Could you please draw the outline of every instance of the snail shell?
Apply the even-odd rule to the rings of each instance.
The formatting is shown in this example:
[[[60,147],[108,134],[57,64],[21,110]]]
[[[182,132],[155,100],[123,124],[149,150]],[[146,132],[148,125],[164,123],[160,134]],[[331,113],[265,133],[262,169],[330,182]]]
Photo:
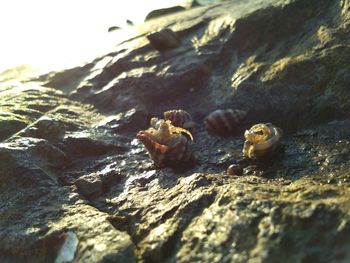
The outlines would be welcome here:
[[[147,130],[138,132],[137,137],[144,145],[155,164],[157,168],[164,167],[177,167],[184,166],[190,163],[192,160],[191,140],[188,139],[183,133],[187,134],[192,140],[192,134],[185,129],[173,126],[170,121],[158,120],[154,118],[150,122],[156,127],[152,127]]]
[[[228,109],[224,110],[220,109],[214,111],[205,117],[204,122],[204,124],[207,130],[223,135],[228,135],[234,133],[237,129],[238,126],[240,122],[246,118],[247,112],[242,110],[238,110]]]
[[[227,169],[227,175],[242,175],[243,171],[243,168],[238,164],[231,164]]]
[[[279,128],[270,123],[265,124],[257,124],[253,126],[248,130],[246,130],[244,136],[246,140],[244,144],[243,151],[243,155],[248,158],[260,160],[269,158],[274,156],[278,151],[280,147],[280,142],[282,137],[283,131]]]
[[[175,32],[168,28],[165,28],[157,32],[152,33],[148,35],[147,36],[147,40],[148,39],[150,43],[156,50],[161,51],[168,49],[171,49],[179,47],[181,43],[181,41],[178,36]]]
[[[190,114],[186,111],[179,109],[181,110],[171,110],[164,112],[164,119],[166,120],[170,120],[172,124],[173,125],[177,127],[181,127],[186,129],[190,129],[194,128],[195,124],[192,120],[192,118]]]

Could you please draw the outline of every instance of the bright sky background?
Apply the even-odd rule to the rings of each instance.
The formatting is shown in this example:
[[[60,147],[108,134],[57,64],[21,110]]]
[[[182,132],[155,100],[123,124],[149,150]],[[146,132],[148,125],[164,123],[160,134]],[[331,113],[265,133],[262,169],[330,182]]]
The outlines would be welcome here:
[[[0,71],[22,64],[29,64],[46,70],[78,65],[79,62],[91,60],[97,55],[102,54],[112,46],[118,43],[118,33],[107,33],[109,26],[129,27],[126,24],[126,18],[140,24],[148,12],[154,9],[170,6],[183,1],[177,0],[82,0],[0,0]]]

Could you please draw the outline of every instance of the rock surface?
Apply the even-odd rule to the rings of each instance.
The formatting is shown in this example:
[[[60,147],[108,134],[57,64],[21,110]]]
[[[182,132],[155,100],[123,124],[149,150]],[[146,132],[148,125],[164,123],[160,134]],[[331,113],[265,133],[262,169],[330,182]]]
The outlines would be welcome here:
[[[145,23],[138,33],[118,45],[109,53],[79,67],[38,77],[15,80],[3,78],[0,85],[0,262],[59,262],[65,249],[74,255],[73,262],[342,262],[350,262],[350,91],[350,0],[251,0],[247,1],[226,1],[210,6],[200,7]],[[191,113],[198,125],[193,130],[196,165],[188,170],[155,169],[143,146],[134,136],[140,129],[147,129],[150,117],[160,117],[168,109],[183,109]],[[271,163],[253,164],[245,168],[241,176],[226,175],[227,167],[242,157],[243,132],[254,123],[271,122],[284,130],[284,153]],[[248,115],[237,136],[223,137],[208,133],[202,125],[202,118],[217,108],[235,108],[247,111]],[[182,45],[175,49],[159,52],[149,44],[145,35],[169,27],[180,36]]]

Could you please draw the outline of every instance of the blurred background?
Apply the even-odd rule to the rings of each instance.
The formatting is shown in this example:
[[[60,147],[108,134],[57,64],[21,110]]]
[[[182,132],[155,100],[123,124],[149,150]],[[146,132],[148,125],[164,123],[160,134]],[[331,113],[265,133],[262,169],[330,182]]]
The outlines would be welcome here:
[[[186,0],[129,0],[125,1],[111,0],[98,1],[94,0],[85,1],[77,0],[2,0],[0,6],[0,30],[1,34],[0,55],[0,72],[19,65],[26,65],[46,71],[66,67],[71,67],[83,61],[88,61],[105,52],[120,41],[123,37],[123,32],[137,29],[137,25],[143,22],[147,14],[154,9],[164,8],[179,5],[188,5],[190,1]],[[113,26],[124,29],[111,32],[107,30]],[[215,1],[211,0],[200,0],[199,4],[208,4]],[[127,20],[132,21],[136,27],[131,25]]]

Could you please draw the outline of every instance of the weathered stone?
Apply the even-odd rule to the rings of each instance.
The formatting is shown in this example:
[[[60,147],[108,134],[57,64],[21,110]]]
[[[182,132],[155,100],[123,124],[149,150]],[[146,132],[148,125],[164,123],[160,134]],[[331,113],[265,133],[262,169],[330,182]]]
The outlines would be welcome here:
[[[79,178],[75,181],[75,185],[77,186],[79,192],[84,196],[89,199],[95,198],[100,196],[103,192],[102,186],[102,182],[100,178],[97,174],[88,174],[90,175],[86,175]]]
[[[63,260],[61,254],[69,239],[76,249],[73,262],[279,262],[346,262],[350,260],[349,246],[350,224],[349,211],[350,189],[350,99],[349,94],[350,0],[252,0],[248,1],[221,1],[211,6],[203,6],[144,23],[138,32],[119,44],[109,53],[76,68],[36,77],[36,82],[23,78],[12,81],[7,73],[0,84],[0,250],[0,262],[53,262]],[[193,149],[197,161],[194,166],[182,171],[175,169],[156,169],[143,146],[134,136],[140,130],[147,129],[150,117],[161,117],[168,109],[183,109],[189,112],[197,124],[191,132],[194,138]],[[255,123],[273,123],[284,130],[282,141],[285,151],[268,162],[242,159],[243,132]],[[223,137],[208,133],[201,123],[208,113],[221,108],[241,109],[248,112],[246,121],[238,125],[236,136]],[[181,38],[181,45],[166,52],[158,52],[150,46],[146,36],[162,28],[170,28]],[[243,168],[242,176],[229,176],[226,171],[231,163]]]
[[[39,119],[31,125],[17,135],[19,136],[30,137],[40,138],[55,142],[63,139],[65,134],[65,127],[60,121],[52,119],[48,117],[44,116]]]

